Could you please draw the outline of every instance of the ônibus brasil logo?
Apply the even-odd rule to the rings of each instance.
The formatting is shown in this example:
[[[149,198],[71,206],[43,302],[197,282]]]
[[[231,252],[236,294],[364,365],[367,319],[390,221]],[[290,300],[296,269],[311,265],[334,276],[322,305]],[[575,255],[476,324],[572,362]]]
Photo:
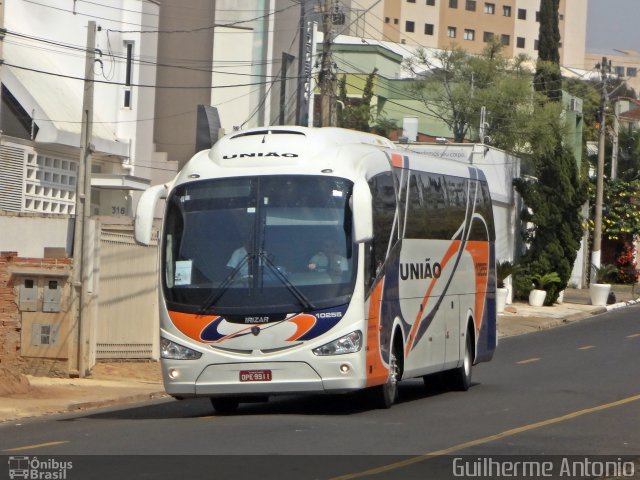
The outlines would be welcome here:
[[[68,461],[61,461],[49,458],[45,459],[38,459],[38,457],[20,456],[10,456],[8,460],[9,477],[11,480],[16,479],[49,480],[67,480],[67,472],[73,468],[72,462]]]

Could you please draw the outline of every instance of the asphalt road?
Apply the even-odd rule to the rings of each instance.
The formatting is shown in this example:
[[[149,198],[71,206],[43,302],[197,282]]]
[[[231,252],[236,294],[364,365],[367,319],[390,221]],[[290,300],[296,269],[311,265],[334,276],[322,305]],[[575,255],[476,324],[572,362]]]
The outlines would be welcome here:
[[[498,458],[518,461],[523,456],[560,461],[569,456],[608,455],[619,464],[640,456],[640,306],[618,310],[570,325],[541,332],[503,339],[492,362],[474,367],[474,384],[468,392],[453,392],[438,384],[426,389],[421,381],[413,380],[401,383],[400,402],[388,410],[371,410],[363,394],[277,398],[262,404],[243,404],[234,416],[215,416],[207,399],[151,402],[133,407],[108,409],[77,415],[61,415],[0,426],[0,452],[4,455],[72,459],[76,465],[66,478],[131,478],[177,478],[190,471],[186,478],[428,478],[457,478],[452,467],[455,458],[469,459],[465,477],[482,470],[480,458]]]

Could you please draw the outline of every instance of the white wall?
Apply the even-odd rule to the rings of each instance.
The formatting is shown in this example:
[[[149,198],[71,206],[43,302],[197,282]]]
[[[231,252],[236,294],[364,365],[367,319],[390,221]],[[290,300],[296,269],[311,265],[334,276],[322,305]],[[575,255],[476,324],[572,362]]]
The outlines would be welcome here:
[[[68,216],[54,215],[22,214],[12,214],[0,212],[0,251],[13,251],[18,252],[18,256],[40,258],[44,257],[44,247],[65,248],[67,256],[71,256],[73,233],[73,218]]]

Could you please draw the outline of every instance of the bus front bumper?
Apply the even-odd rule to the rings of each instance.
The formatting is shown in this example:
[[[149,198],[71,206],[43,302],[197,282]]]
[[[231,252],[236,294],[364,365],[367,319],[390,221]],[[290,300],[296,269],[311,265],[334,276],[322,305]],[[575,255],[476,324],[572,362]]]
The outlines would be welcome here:
[[[240,396],[315,393],[337,393],[353,391],[365,387],[366,381],[354,374],[354,370],[349,362],[337,361],[324,366],[319,373],[306,362],[263,362],[229,363],[208,365],[201,371],[194,371],[195,365],[189,368],[183,363],[178,362],[175,367],[163,362],[164,385],[167,393],[175,397],[224,396],[236,395]],[[349,365],[348,369],[344,372],[344,365]]]

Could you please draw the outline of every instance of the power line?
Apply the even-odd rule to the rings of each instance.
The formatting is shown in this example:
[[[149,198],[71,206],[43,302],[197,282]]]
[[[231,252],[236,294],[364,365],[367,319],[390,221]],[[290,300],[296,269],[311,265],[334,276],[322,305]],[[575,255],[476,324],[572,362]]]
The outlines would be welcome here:
[[[163,86],[161,85],[137,84],[129,84],[126,86],[145,88],[172,89],[210,89],[231,88],[261,85],[266,84],[270,82],[254,82],[250,83],[225,85],[190,86],[170,85]],[[85,78],[68,75],[50,72],[18,65],[12,63],[4,62],[3,65],[37,73],[57,77],[83,81],[86,79]],[[102,84],[124,86],[125,82],[120,82],[105,80],[94,79],[93,82]],[[294,79],[298,77],[290,77]]]

